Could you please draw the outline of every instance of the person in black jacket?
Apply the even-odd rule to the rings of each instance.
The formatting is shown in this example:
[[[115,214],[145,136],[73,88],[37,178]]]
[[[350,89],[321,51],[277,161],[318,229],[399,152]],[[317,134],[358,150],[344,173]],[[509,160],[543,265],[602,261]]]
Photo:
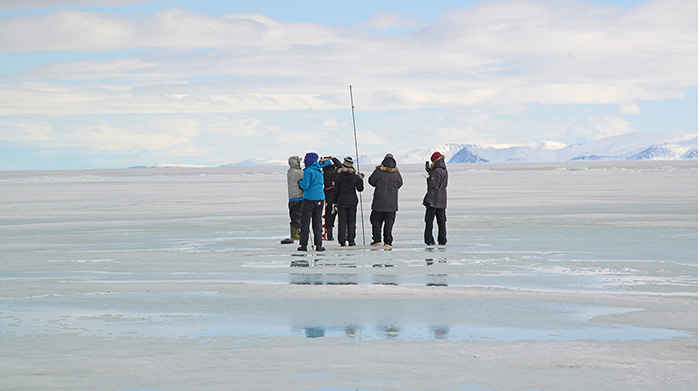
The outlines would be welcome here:
[[[357,174],[354,168],[352,157],[346,157],[337,175],[334,188],[330,200],[333,210],[338,212],[338,241],[341,246],[346,246],[346,240],[349,246],[355,246],[356,230],[356,216],[358,200],[357,192],[362,192],[364,188],[363,180],[364,174]]]
[[[368,183],[375,188],[372,205],[372,211],[370,217],[372,228],[373,246],[381,245],[382,232],[385,246],[391,246],[393,242],[392,232],[398,206],[398,190],[403,185],[403,181],[398,169],[393,155],[387,154],[383,160],[381,165],[377,166],[375,170],[368,179]]]
[[[339,159],[332,156],[328,156],[321,159],[320,161],[323,167],[324,187],[325,199],[328,200],[333,192],[336,178],[338,174],[338,169],[342,168],[342,164]],[[326,230],[326,240],[333,240],[333,229],[335,222],[336,215],[333,212],[332,203],[326,201],[324,213],[325,213],[324,226]]]
[[[426,206],[424,240],[426,245],[434,245],[435,241],[433,235],[433,221],[437,218],[438,232],[438,244],[443,245],[447,244],[446,221],[447,191],[448,175],[443,155],[436,151],[431,157],[431,164],[426,163],[426,170],[430,175],[427,179],[427,192],[423,200],[423,205]]]

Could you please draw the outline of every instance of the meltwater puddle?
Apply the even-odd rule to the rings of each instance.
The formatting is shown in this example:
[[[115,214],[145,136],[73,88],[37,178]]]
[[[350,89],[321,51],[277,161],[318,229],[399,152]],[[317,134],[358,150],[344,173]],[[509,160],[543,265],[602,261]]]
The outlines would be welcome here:
[[[55,295],[27,298],[0,298],[0,335],[7,337],[46,334],[70,334],[82,336],[196,338],[239,337],[241,345],[274,337],[319,338],[340,338],[361,341],[395,340],[410,341],[433,340],[466,341],[566,341],[587,339],[604,341],[668,339],[693,336],[687,331],[640,327],[597,321],[597,317],[636,311],[628,308],[548,302],[451,298],[334,297],[330,298],[312,295],[301,298],[271,297],[245,297],[198,291],[194,292],[148,292],[99,294]]]

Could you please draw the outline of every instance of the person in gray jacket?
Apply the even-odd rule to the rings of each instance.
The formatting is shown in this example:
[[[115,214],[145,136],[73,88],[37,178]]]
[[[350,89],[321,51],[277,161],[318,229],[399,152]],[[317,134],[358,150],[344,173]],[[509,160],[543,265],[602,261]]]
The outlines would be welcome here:
[[[437,218],[438,232],[438,244],[443,245],[447,244],[446,221],[447,191],[448,179],[448,175],[444,157],[439,152],[435,152],[431,157],[431,164],[426,163],[426,170],[430,176],[427,179],[427,192],[423,200],[423,205],[426,206],[424,240],[426,245],[434,245],[435,241],[433,235],[433,221]]]
[[[288,205],[290,220],[290,238],[282,241],[283,244],[290,244],[297,240],[300,238],[301,221],[301,208],[303,196],[303,191],[299,186],[299,181],[301,181],[303,177],[303,171],[300,166],[300,160],[299,156],[290,156],[288,160],[289,167],[287,174],[288,198],[289,198]]]
[[[370,215],[370,220],[372,227],[372,246],[381,245],[382,232],[385,246],[391,246],[393,242],[392,232],[398,206],[398,190],[403,185],[403,181],[398,169],[393,155],[387,154],[383,160],[381,165],[377,166],[375,170],[368,179],[368,183],[375,188],[372,205],[372,211]]]

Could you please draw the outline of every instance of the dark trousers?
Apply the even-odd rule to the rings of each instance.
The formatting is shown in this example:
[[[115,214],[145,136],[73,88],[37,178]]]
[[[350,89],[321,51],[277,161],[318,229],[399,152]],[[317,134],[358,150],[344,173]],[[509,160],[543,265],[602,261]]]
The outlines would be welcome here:
[[[370,215],[370,220],[372,227],[372,235],[373,243],[381,242],[383,232],[384,243],[391,245],[393,242],[392,231],[395,220],[396,212],[384,212],[372,211]]]
[[[313,235],[314,245],[318,248],[322,247],[322,217],[324,202],[323,200],[317,201],[305,200],[302,201],[301,222],[300,247],[307,247],[310,232],[309,229],[309,224],[311,223],[313,230]]]
[[[338,221],[339,225],[338,230],[338,240],[341,245],[347,241],[352,244],[355,242],[356,234],[356,216],[357,206],[338,206]]]
[[[301,227],[302,200],[298,201],[289,201],[288,206],[289,210],[290,222],[290,226],[300,229]]]
[[[332,237],[332,232],[335,222],[336,216],[333,212],[332,204],[326,202],[325,209],[325,219],[324,223],[327,231]],[[332,191],[325,191],[325,198],[328,199],[331,197]]]
[[[446,210],[443,208],[438,208],[426,207],[424,239],[426,244],[434,244],[435,242],[433,235],[433,221],[437,218],[438,232],[438,243],[442,245],[447,244],[446,221]]]

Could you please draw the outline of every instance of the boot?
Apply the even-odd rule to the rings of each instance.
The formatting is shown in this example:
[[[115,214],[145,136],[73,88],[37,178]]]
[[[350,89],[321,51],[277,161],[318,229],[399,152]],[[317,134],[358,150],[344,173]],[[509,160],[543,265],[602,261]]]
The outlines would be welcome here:
[[[300,239],[300,229],[292,226],[290,224],[290,236],[292,240],[297,241]]]

